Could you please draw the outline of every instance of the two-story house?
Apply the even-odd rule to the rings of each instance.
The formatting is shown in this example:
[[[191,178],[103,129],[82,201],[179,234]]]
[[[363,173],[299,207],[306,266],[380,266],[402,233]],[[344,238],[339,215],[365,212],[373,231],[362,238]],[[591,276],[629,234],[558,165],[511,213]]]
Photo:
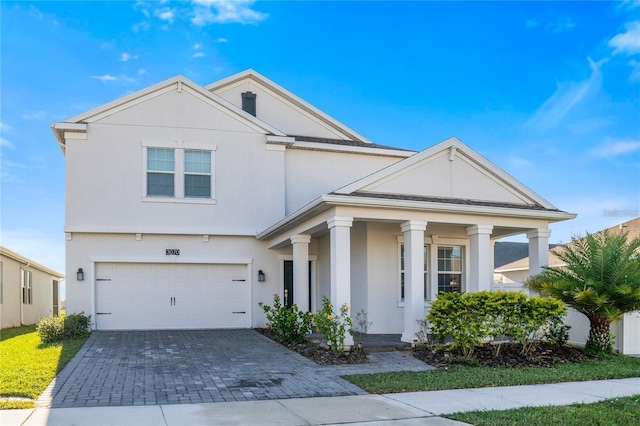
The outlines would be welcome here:
[[[91,313],[95,329],[237,328],[265,326],[265,317],[257,303],[271,303],[276,292],[287,302],[315,312],[326,295],[336,307],[348,303],[353,314],[364,309],[373,323],[370,333],[401,333],[404,341],[411,341],[430,301],[441,291],[475,291],[492,288],[493,242],[507,236],[527,234],[532,272],[547,264],[549,224],[576,216],[560,210],[454,137],[419,152],[378,145],[251,69],[203,87],[179,75],[51,126],[66,157],[66,254],[68,311]],[[81,267],[85,280],[73,279]]]

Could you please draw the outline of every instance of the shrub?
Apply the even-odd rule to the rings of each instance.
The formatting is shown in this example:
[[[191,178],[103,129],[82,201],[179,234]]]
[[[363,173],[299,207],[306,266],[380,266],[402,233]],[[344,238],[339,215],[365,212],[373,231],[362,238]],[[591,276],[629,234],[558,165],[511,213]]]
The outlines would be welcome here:
[[[566,310],[564,303],[553,298],[530,297],[522,293],[485,291],[474,293],[441,293],[432,304],[428,319],[431,323],[433,332],[437,335],[442,343],[448,335],[454,340],[450,345],[453,349],[459,349],[464,357],[472,356],[475,347],[485,339],[491,338],[498,339],[494,354],[498,355],[504,338],[518,340],[522,345],[522,354],[531,352],[539,340],[544,329],[561,322]]]
[[[266,325],[268,329],[272,331],[276,340],[281,343],[286,344],[296,344],[304,342],[307,334],[311,333],[312,327],[313,315],[309,312],[300,311],[295,304],[290,308],[281,304],[280,298],[278,294],[274,294],[274,298],[273,307],[260,302],[259,305],[265,313],[268,321]]]
[[[90,316],[84,315],[84,311],[80,313],[73,314],[67,315],[64,319],[64,339],[73,339],[85,337],[90,334]]]
[[[64,334],[64,319],[61,317],[55,317],[47,317],[40,320],[36,328],[37,332],[42,343],[50,343],[59,341],[63,340]]]
[[[89,335],[90,316],[85,316],[83,312],[76,314],[72,314],[65,317],[47,317],[40,320],[36,328],[39,336],[42,343],[49,343],[61,341],[65,339],[77,339]]]
[[[318,311],[314,317],[315,324],[318,332],[324,335],[329,345],[336,356],[340,356],[344,354],[345,350],[345,341],[346,331],[353,335],[353,329],[352,324],[353,320],[349,315],[349,307],[345,302],[338,313],[334,313],[332,303],[324,296],[322,309]]]
[[[547,328],[544,333],[544,340],[553,345],[560,346],[564,346],[568,342],[569,336],[569,331],[571,326],[564,324],[562,320],[555,322],[551,324]]]

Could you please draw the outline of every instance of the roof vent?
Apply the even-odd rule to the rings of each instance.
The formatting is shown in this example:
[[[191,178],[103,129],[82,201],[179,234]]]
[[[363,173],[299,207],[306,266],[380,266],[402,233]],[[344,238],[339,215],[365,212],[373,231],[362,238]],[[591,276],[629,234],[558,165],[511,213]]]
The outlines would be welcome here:
[[[242,109],[251,115],[256,116],[256,95],[250,91],[242,93]]]

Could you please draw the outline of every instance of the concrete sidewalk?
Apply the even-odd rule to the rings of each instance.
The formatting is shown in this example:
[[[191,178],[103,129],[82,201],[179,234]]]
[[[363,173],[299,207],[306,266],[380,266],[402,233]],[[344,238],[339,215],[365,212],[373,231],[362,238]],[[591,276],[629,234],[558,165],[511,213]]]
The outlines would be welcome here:
[[[462,425],[463,423],[453,421],[437,416],[457,412],[483,410],[504,410],[528,406],[567,405],[575,403],[590,403],[618,397],[640,394],[640,378],[534,385],[375,395],[367,395],[238,402],[115,407],[59,408],[41,408],[25,410],[0,410],[0,422],[3,426],[16,425],[40,426],[103,425],[157,425],[162,426],[191,425],[298,425],[360,424],[375,425]]]

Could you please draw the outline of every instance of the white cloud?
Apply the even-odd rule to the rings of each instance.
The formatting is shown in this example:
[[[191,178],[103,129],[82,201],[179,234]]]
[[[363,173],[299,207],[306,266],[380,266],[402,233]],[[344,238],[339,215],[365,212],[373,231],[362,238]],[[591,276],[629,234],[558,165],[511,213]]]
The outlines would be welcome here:
[[[196,50],[200,49],[202,46],[202,44],[200,43],[196,43],[193,45],[193,49]]]
[[[525,28],[534,28],[538,26],[539,25],[538,21],[534,18],[529,18],[525,23]]]
[[[123,52],[120,56],[119,61],[126,62],[133,59],[137,59],[139,57],[136,55],[132,55],[126,52]]]
[[[91,78],[104,82],[118,82],[126,84],[138,84],[137,80],[131,77],[125,75],[115,76],[107,74],[99,76],[94,74]]]
[[[49,115],[46,111],[40,110],[38,111],[28,113],[24,113],[21,117],[25,120],[40,120],[48,116]]]
[[[521,168],[528,167],[532,165],[532,162],[526,159],[519,157],[512,157],[507,161],[513,166],[517,168]]]
[[[207,55],[203,52],[200,51],[195,53],[192,55],[192,59],[193,58],[205,57]]]
[[[619,54],[632,55],[640,53],[640,21],[636,21],[625,24],[626,31],[615,35],[608,43],[609,46],[614,49],[612,54],[616,55]]]
[[[568,31],[572,29],[577,25],[575,23],[570,17],[566,16],[565,17],[561,17],[547,24],[547,30],[553,33],[558,33]]]
[[[112,81],[116,81],[117,79],[117,78],[108,74],[107,74],[99,76],[97,75],[95,75],[91,76],[91,78],[99,80],[103,82]]]
[[[209,24],[239,23],[244,24],[256,24],[268,18],[268,14],[251,9],[254,2],[253,0],[194,0],[191,2],[195,5],[193,18],[191,19],[192,23],[198,26],[203,26]]]
[[[146,69],[142,68],[139,68],[137,71],[138,74],[141,75],[146,75],[147,73]]]
[[[175,11],[172,9],[168,8],[164,8],[162,9],[156,9],[154,12],[154,16],[155,16],[161,20],[169,22],[171,25],[174,21],[175,17]]]
[[[2,122],[0,122],[0,132],[9,132],[13,131],[13,127],[6,123]]]
[[[216,42],[221,43],[227,43],[228,41],[229,40],[223,37],[219,37],[221,38],[216,39]]]
[[[14,147],[13,143],[12,143],[3,137],[0,137],[0,147],[3,147],[13,149]]]
[[[639,151],[640,151],[640,140],[621,140],[609,139],[589,152],[596,157],[607,158],[611,158],[633,153]]]
[[[137,33],[137,32],[144,31],[148,30],[150,27],[150,23],[146,21],[142,21],[133,25],[132,30]]]
[[[556,90],[543,104],[525,124],[526,127],[532,127],[542,131],[545,131],[553,128],[560,124],[566,115],[570,112],[588,95],[600,88],[602,79],[600,67],[606,60],[602,60],[596,63],[589,58],[588,59],[591,70],[591,74],[588,79],[578,82],[572,82],[558,83]]]
[[[43,20],[44,19],[44,15],[38,9],[32,5],[30,5],[29,8],[29,14],[39,20]]]

